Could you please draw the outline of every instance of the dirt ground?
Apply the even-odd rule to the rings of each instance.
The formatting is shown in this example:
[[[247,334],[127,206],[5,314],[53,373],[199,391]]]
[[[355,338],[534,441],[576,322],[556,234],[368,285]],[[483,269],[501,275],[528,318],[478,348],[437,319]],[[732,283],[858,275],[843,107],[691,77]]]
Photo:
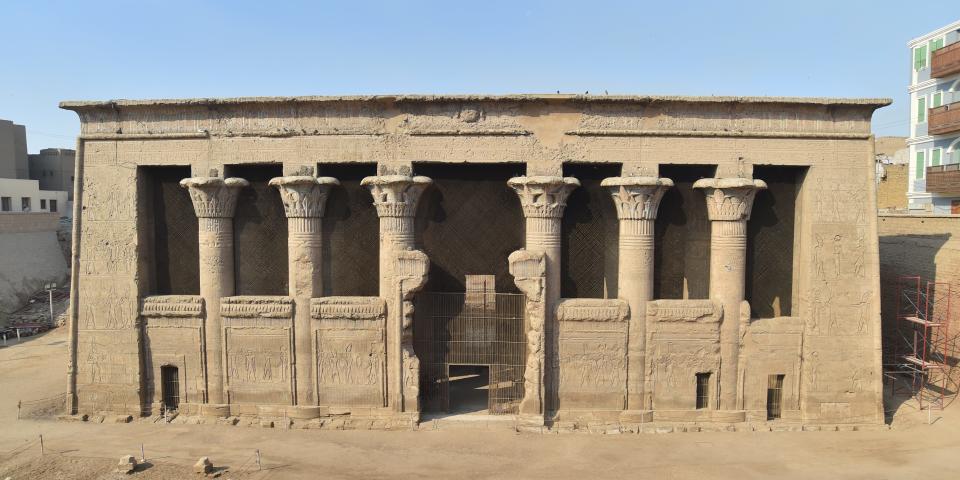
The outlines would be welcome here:
[[[219,470],[220,478],[289,479],[326,478],[548,478],[552,479],[643,478],[675,479],[834,478],[869,479],[960,478],[960,406],[934,413],[932,426],[911,401],[899,406],[890,431],[681,433],[601,435],[597,434],[516,434],[505,424],[477,422],[416,431],[345,431],[289,430],[211,425],[81,423],[46,420],[16,420],[18,399],[28,400],[55,396],[65,389],[66,330],[61,328],[0,350],[0,479],[104,479],[123,478],[160,479],[199,478],[191,468],[199,457],[208,455]],[[138,455],[142,443],[148,464],[130,477],[113,472],[121,455]],[[254,459],[257,448],[262,454],[262,470],[258,471]],[[44,439],[44,455],[40,456],[39,435]]]

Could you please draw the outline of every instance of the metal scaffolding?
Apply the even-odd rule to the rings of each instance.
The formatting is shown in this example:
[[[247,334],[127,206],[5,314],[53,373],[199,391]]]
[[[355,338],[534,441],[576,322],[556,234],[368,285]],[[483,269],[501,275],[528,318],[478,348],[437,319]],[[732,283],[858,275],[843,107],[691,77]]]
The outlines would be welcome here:
[[[949,283],[925,281],[919,276],[899,276],[897,280],[896,321],[893,342],[885,348],[885,376],[892,384],[893,393],[907,393],[918,400],[920,409],[935,408],[943,409],[945,398],[955,393],[947,389],[950,383],[951,361],[956,350],[956,335],[951,334],[951,305],[954,293]]]

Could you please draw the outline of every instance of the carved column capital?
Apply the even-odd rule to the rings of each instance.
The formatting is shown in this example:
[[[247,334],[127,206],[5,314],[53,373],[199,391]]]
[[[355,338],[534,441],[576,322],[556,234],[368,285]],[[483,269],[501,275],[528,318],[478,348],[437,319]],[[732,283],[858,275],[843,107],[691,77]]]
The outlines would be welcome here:
[[[759,180],[740,178],[704,178],[694,183],[694,188],[703,189],[705,196],[709,220],[714,221],[732,221],[749,220],[755,195],[758,190],[767,188],[766,182]]]
[[[515,190],[519,197],[525,218],[562,218],[567,199],[570,193],[580,185],[579,181],[573,177],[535,176],[530,177],[525,176],[521,177],[515,177],[508,180],[508,185]]]
[[[601,183],[611,194],[617,210],[618,218],[622,220],[655,220],[660,202],[666,190],[673,186],[673,180],[666,178],[636,176],[638,177],[613,177],[604,179]]]
[[[417,203],[424,190],[433,182],[430,178],[422,176],[385,175],[383,176],[365,177],[360,184],[369,188],[379,217],[415,217]]]
[[[529,301],[536,302],[542,302],[543,298],[544,282],[546,275],[546,255],[542,252],[521,249],[510,254],[508,258],[510,274],[514,277],[514,282],[517,286],[526,296]]]
[[[340,183],[337,179],[330,177],[296,176],[286,176],[270,179],[269,185],[276,187],[279,191],[284,206],[286,217],[291,218],[321,218],[324,214],[326,202],[332,188]]]
[[[235,212],[239,190],[249,185],[249,182],[241,178],[199,177],[193,177],[181,180],[180,185],[188,190],[198,218],[232,218]]]

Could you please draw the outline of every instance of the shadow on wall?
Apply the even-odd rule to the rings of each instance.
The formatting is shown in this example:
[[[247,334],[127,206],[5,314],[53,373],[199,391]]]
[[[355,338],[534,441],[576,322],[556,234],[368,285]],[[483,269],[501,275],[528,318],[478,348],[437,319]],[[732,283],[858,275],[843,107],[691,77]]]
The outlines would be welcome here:
[[[956,269],[950,266],[960,261],[960,251],[950,247],[954,236],[949,230],[960,223],[960,219],[923,219],[918,217],[906,218],[880,218],[879,244],[881,293],[881,331],[883,347],[884,364],[891,364],[900,355],[910,350],[910,339],[901,337],[897,328],[899,276],[920,276],[922,289],[926,287],[928,281],[952,283],[950,318],[952,337],[960,321],[960,283],[956,283]],[[889,383],[885,381],[885,399],[887,412],[894,412],[908,397],[892,396]],[[955,368],[960,362],[955,351],[953,356],[947,356],[946,361],[954,376]],[[956,378],[947,385],[946,397],[956,394]],[[940,230],[944,233],[900,233],[903,231]],[[955,220],[938,228],[937,222]],[[930,390],[939,390],[939,385],[929,385]]]

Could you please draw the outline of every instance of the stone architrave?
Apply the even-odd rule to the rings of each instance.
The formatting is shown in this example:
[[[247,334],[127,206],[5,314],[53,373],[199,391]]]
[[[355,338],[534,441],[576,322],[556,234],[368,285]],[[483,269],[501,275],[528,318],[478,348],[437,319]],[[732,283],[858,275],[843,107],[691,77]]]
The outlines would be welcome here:
[[[199,261],[200,295],[207,306],[203,331],[205,348],[204,354],[206,370],[206,403],[220,405],[225,403],[223,360],[223,325],[219,307],[221,298],[233,295],[235,290],[233,222],[239,190],[250,184],[242,178],[194,177],[181,180],[180,185],[188,189],[199,223]]]
[[[544,345],[544,324],[546,316],[544,297],[546,266],[546,260],[544,252],[521,249],[512,253],[509,257],[509,270],[518,288],[525,295],[527,352],[524,375],[524,394],[519,407],[519,413],[522,417],[530,419],[536,424],[543,425],[544,411],[543,376],[545,360]]]
[[[557,334],[555,311],[560,299],[561,222],[568,195],[581,184],[574,177],[544,176],[524,176],[508,179],[508,184],[519,196],[526,223],[525,236],[525,250],[544,254],[545,266],[543,297],[545,315],[544,320],[544,356],[552,362],[545,369],[543,376],[544,402],[543,409],[545,413],[557,408],[556,396],[558,379],[556,370]]]
[[[673,181],[666,178],[637,176],[633,177],[615,177],[604,179],[601,185],[609,191],[616,207],[619,225],[618,297],[629,303],[627,382],[627,411],[646,411],[652,408],[651,384],[646,359],[646,304],[653,299],[654,277],[654,226],[660,202],[665,192],[673,186]]]
[[[414,229],[414,218],[419,198],[432,181],[426,176],[384,175],[363,178],[361,184],[370,189],[380,221],[379,280],[380,297],[387,300],[387,405],[397,412],[418,412],[416,393],[419,380],[418,361],[412,347],[412,310],[411,295],[425,284],[429,261],[424,253],[415,250]]]
[[[705,196],[708,215],[711,225],[710,278],[709,297],[723,305],[723,317],[720,334],[719,410],[731,411],[740,410],[738,396],[738,367],[741,336],[740,327],[740,313],[745,294],[745,275],[747,222],[750,216],[756,192],[767,187],[764,181],[742,178],[705,178],[694,183],[694,188],[702,189]]]
[[[322,220],[330,190],[340,182],[332,177],[317,177],[306,175],[278,177],[270,180],[269,184],[279,189],[288,223],[288,273],[289,295],[295,302],[294,317],[294,370],[297,406],[315,405],[316,401],[314,366],[312,357],[310,299],[322,296]]]

